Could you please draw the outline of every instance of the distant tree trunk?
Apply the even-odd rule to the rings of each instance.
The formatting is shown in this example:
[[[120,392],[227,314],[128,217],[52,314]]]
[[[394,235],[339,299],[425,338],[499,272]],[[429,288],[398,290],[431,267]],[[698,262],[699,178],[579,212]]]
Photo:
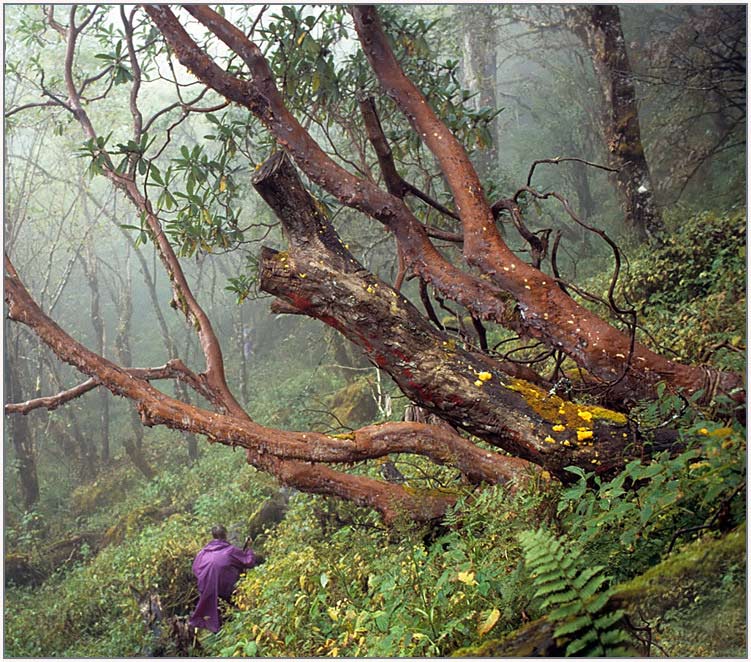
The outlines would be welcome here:
[[[135,245],[131,237],[124,229],[120,228],[129,245],[133,250],[139,262],[139,266],[150,298],[164,346],[170,358],[177,358],[176,344],[170,332],[160,306],[155,280],[143,254]],[[189,460],[195,460],[199,457],[197,438],[191,433],[184,433],[187,442]],[[175,384],[176,396],[185,402],[189,402],[188,389],[178,380]],[[141,450],[143,434],[136,441],[137,450]],[[118,223],[112,217],[113,223]]]
[[[85,256],[81,259],[84,271],[89,287],[91,295],[90,311],[92,325],[94,329],[94,341],[95,351],[103,357],[105,353],[105,337],[106,333],[105,326],[101,311],[100,295],[97,268],[97,259],[90,246],[85,249]],[[106,465],[110,460],[109,427],[110,420],[109,405],[109,395],[105,389],[98,389],[98,394],[100,413],[101,455],[101,462]]]
[[[133,309],[132,302],[130,250],[127,252],[125,265],[124,276],[120,296],[116,297],[116,304],[120,312],[120,317],[115,342],[116,353],[121,364],[127,366],[132,366],[132,353],[130,343],[130,327]],[[129,407],[133,435],[123,434],[123,443],[126,453],[134,464],[147,479],[155,477],[155,472],[146,460],[142,452],[143,444],[143,427],[136,409]]]
[[[67,421],[66,428],[74,444],[78,449],[79,460],[78,473],[81,480],[93,480],[96,474],[96,462],[97,458],[95,446],[82,432],[76,413],[76,408],[68,406],[62,409]],[[64,390],[63,381],[59,373],[59,364],[50,362],[49,369],[50,383],[54,390],[59,391]]]
[[[28,418],[24,416],[15,416],[7,421],[9,426],[8,433],[11,438],[16,458],[17,468],[23,503],[25,510],[31,510],[39,499],[39,486],[37,472],[36,456]],[[11,338],[6,325],[4,352],[6,398],[12,402],[19,402],[23,400],[20,384],[22,380],[20,374],[19,339],[17,335],[13,342],[9,342]]]
[[[477,109],[484,107],[497,108],[496,81],[497,67],[495,46],[497,34],[495,28],[494,5],[475,5],[458,7],[454,10],[462,25],[462,34],[463,62],[467,87],[476,94],[475,105]],[[496,121],[491,124],[491,132],[492,144],[475,152],[473,158],[474,164],[482,180],[490,176],[497,161],[497,142]]]
[[[661,226],[661,218],[655,204],[653,183],[641,139],[638,110],[632,72],[627,53],[618,7],[614,5],[573,5],[565,8],[568,23],[572,30],[583,42],[590,54],[603,99],[601,126],[611,166],[618,169],[613,178],[624,208],[626,225],[632,236],[641,241],[653,238]]]

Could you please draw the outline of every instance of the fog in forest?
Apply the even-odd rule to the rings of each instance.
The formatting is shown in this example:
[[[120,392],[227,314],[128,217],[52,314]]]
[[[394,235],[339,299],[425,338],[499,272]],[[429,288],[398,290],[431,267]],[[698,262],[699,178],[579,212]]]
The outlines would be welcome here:
[[[214,17],[172,8],[181,28],[136,6],[5,5],[4,247],[5,251],[4,394],[5,655],[15,656],[374,656],[519,655],[518,649],[474,649],[550,612],[523,586],[535,564],[530,552],[565,534],[608,570],[612,585],[635,578],[700,533],[738,532],[745,524],[745,395],[738,375],[745,370],[746,7],[738,5],[482,5],[378,5],[381,25],[400,68],[442,124],[411,108],[365,11],[353,17],[342,5],[231,5]],[[216,523],[227,525],[234,545],[250,536],[268,561],[242,578],[219,634],[169,638],[169,624],[188,617],[198,597],[190,563]],[[693,614],[670,617],[662,655],[742,656],[745,619],[729,607],[736,638],[683,637]],[[713,565],[726,592],[706,599],[726,606],[742,592],[735,547]],[[282,494],[285,511],[262,532],[258,508]],[[215,25],[235,25],[259,47],[241,49]],[[612,650],[643,652],[646,642],[617,631]],[[489,224],[511,257],[492,263],[494,240],[477,239]],[[674,381],[656,357],[652,376],[634,373],[658,355],[679,364]],[[465,148],[474,169],[446,148],[445,128]],[[517,259],[530,278],[515,282],[498,266]],[[501,486],[521,485],[519,500],[503,511]],[[295,175],[263,168],[284,151]],[[574,302],[570,319],[555,320],[558,296]],[[623,344],[596,355],[591,343],[617,336]],[[593,644],[572,627],[570,654]],[[162,600],[158,617],[144,612],[144,595]],[[604,619],[595,654],[610,652]],[[715,576],[686,594],[708,595]],[[471,225],[476,203],[490,220]],[[493,452],[492,466],[473,458]]]

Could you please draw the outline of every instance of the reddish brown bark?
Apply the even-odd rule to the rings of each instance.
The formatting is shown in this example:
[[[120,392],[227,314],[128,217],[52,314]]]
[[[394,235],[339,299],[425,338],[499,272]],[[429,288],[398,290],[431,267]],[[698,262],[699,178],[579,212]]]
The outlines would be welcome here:
[[[560,290],[552,278],[523,262],[509,250],[495,225],[492,212],[466,151],[435,114],[416,86],[405,76],[393,54],[375,9],[370,6],[358,5],[351,8],[363,49],[383,88],[394,100],[439,162],[452,191],[464,230],[464,254],[467,262],[476,266],[514,297],[520,309],[522,321],[518,326],[527,334],[563,351],[598,378],[611,382],[618,380],[617,392],[629,398],[650,393],[657,382],[663,380],[690,391],[710,386],[706,373],[700,368],[682,365],[665,359],[637,343],[632,356],[630,338],[581,306]],[[715,377],[723,390],[729,391],[742,385],[740,375],[724,374]]]
[[[283,253],[264,248],[261,264],[261,288],[283,299],[285,303],[332,326],[363,349],[373,364],[388,372],[409,398],[449,422],[517,456],[540,465],[566,480],[565,467],[573,464],[602,472],[621,466],[625,458],[644,452],[626,425],[626,417],[602,410],[589,427],[575,405],[566,405],[560,399],[505,373],[502,365],[483,354],[467,352],[456,346],[449,336],[437,330],[406,298],[364,269],[347,250],[304,187],[289,161],[281,152],[269,160],[254,176],[254,186],[281,220],[291,249]],[[592,429],[592,436],[582,434],[583,428]],[[623,452],[628,440],[630,452]],[[487,380],[478,379],[485,372]]]
[[[481,269],[491,280],[475,278],[447,262],[431,243],[424,229],[401,200],[354,176],[332,162],[286,108],[273,82],[273,77],[258,47],[233,25],[206,6],[192,5],[188,10],[241,57],[251,70],[252,82],[241,81],[220,69],[191,39],[167,6],[145,8],[174,50],[179,60],[206,84],[236,102],[246,106],[261,119],[309,177],[347,205],[373,216],[395,233],[410,268],[446,296],[466,307],[481,319],[491,319],[563,351],[601,381],[613,384],[614,396],[629,399],[653,396],[656,383],[662,380],[691,392],[700,389],[730,391],[741,386],[740,375],[713,373],[669,361],[637,343],[631,356],[631,338],[581,306],[559,289],[553,278],[522,262],[505,245],[495,225],[492,213],[465,151],[429,107],[424,98],[402,72],[389,47],[374,8],[359,5],[352,9],[366,54],[388,94],[392,96],[440,162],[452,190],[464,229],[464,252],[467,262]]]
[[[290,248],[282,253],[266,249],[262,256],[262,286],[282,299],[290,309],[321,319],[364,349],[371,362],[389,372],[410,399],[477,436],[510,452],[516,459],[480,449],[448,428],[411,423],[393,423],[363,428],[343,438],[266,428],[251,421],[227,387],[221,349],[206,315],[193,295],[158,219],[134,180],[105,166],[105,174],[142,213],[172,284],[175,304],[197,328],[207,367],[199,376],[173,363],[170,374],[199,391],[217,409],[213,412],[166,395],[147,382],[153,376],[116,365],[77,343],[38,308],[6,260],[6,297],[11,318],[28,325],[61,358],[114,393],[134,401],[144,425],[160,425],[204,435],[211,441],[245,448],[250,463],[303,490],[342,497],[378,510],[388,522],[402,515],[419,520],[435,518],[453,499],[445,496],[417,496],[403,487],[340,471],[325,464],[346,464],[398,453],[419,454],[437,463],[455,466],[470,482],[514,483],[523,473],[528,459],[565,478],[564,466],[573,464],[602,472],[621,466],[625,459],[641,453],[640,440],[626,425],[626,417],[600,408],[575,405],[507,374],[504,366],[484,355],[461,350],[422,316],[407,299],[365,270],[345,248],[330,223],[307,193],[282,152],[259,171],[254,183],[282,221]],[[469,274],[447,261],[433,245],[428,232],[399,197],[347,172],[330,159],[286,108],[260,50],[243,33],[205,5],[187,9],[241,57],[252,73],[251,83],[224,72],[197,46],[166,6],[145,7],[183,64],[207,85],[256,114],[294,158],[302,171],[345,204],[373,216],[393,232],[409,268],[447,297],[467,307],[477,318],[492,319],[567,352],[603,382],[617,378],[621,393],[634,397],[651,393],[658,378],[696,390],[701,382],[701,370],[671,363],[640,346],[628,357],[629,338],[582,308],[560,291],[553,279],[519,260],[503,242],[466,153],[399,69],[373,8],[353,9],[364,48],[379,78],[435,153],[452,188],[463,229],[465,261],[476,270]],[[97,136],[73,84],[72,57],[80,30],[74,27],[71,14],[65,72],[72,111],[89,137]],[[725,389],[740,383],[738,375],[723,375],[717,381]],[[131,110],[137,110],[136,98],[131,96]]]
[[[249,461],[256,467],[268,471],[287,484],[304,490],[341,497],[374,508],[389,522],[401,515],[419,520],[432,519],[454,500],[448,496],[416,496],[401,486],[338,471],[321,464],[357,462],[396,453],[414,453],[423,455],[438,463],[455,465],[472,482],[512,482],[521,476],[526,465],[520,461],[484,451],[445,428],[409,423],[395,423],[363,428],[342,439],[315,433],[298,433],[269,429],[254,423],[245,417],[213,412],[182,402],[159,391],[137,375],[138,371],[124,369],[88,350],[72,338],[40,310],[24,287],[6,256],[6,299],[10,318],[30,327],[59,358],[99,381],[114,394],[128,398],[135,403],[145,426],[165,425],[171,428],[205,435],[210,441],[247,448]]]

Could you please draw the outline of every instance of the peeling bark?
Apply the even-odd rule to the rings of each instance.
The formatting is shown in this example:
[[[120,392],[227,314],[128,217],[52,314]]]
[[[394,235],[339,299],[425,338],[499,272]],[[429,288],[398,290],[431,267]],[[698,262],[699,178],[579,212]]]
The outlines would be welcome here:
[[[434,328],[404,296],[365,270],[342,244],[334,229],[307,192],[288,159],[281,152],[268,160],[252,179],[255,187],[281,220],[291,249],[282,253],[264,248],[261,261],[261,289],[277,296],[301,312],[325,322],[361,347],[372,363],[389,374],[408,397],[436,415],[515,456],[534,462],[566,481],[569,477],[563,468],[572,464],[603,472],[621,466],[624,460],[644,451],[639,444],[632,444],[627,454],[623,449],[633,440],[624,415],[600,408],[589,408],[568,403],[530,383],[508,376],[499,364],[483,354],[466,352],[453,344],[450,337]]]

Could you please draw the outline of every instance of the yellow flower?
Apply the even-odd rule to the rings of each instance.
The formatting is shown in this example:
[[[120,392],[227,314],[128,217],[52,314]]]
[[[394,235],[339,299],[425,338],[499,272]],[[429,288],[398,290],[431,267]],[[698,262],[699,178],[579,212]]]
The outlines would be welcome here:
[[[559,424],[552,426],[552,430],[556,432],[560,432],[565,430],[565,425]]]
[[[593,431],[589,429],[583,428],[579,428],[577,431],[577,440],[582,441],[593,437]]]
[[[698,434],[703,435],[708,435],[709,433],[707,429],[708,428],[702,428],[698,430]]]
[[[486,381],[490,380],[492,377],[491,373],[487,372],[483,371],[485,372],[480,372],[478,375],[479,380]]]
[[[545,480],[547,481],[550,480],[551,476],[551,475],[547,470],[543,470],[541,473],[541,477]]]
[[[478,387],[482,387],[483,386],[483,382],[479,379],[474,382],[474,385]]]
[[[550,436],[546,436],[544,439],[544,441],[551,444],[556,442],[556,440]]]
[[[707,466],[709,466],[709,462],[706,461],[703,461],[699,462],[693,463],[689,465],[689,469],[692,470],[698,469]]]
[[[591,412],[587,411],[578,411],[577,414],[578,416],[587,422],[590,422],[593,416]]]
[[[457,577],[458,581],[470,586],[477,585],[475,578],[475,572],[458,572]]]

